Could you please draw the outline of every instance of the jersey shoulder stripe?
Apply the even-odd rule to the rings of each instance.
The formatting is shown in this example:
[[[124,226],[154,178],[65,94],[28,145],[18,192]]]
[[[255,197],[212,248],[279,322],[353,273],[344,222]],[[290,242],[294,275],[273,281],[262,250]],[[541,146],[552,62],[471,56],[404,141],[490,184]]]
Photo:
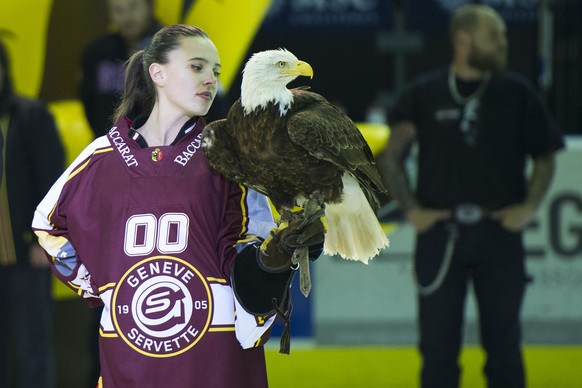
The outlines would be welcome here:
[[[66,183],[84,169],[90,162],[94,155],[112,151],[112,147],[110,146],[109,142],[105,136],[101,136],[89,144],[75,159],[67,168],[54,184],[38,206],[33,219],[33,229],[51,230],[52,226],[50,222],[50,217],[58,201],[60,195]]]

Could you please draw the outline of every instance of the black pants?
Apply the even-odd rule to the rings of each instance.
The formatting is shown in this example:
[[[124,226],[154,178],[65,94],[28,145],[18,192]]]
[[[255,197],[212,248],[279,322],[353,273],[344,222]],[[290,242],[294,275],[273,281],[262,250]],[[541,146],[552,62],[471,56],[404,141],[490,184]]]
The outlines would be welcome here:
[[[526,281],[523,244],[521,234],[507,231],[495,222],[487,220],[471,226],[460,224],[450,267],[441,285],[431,294],[419,297],[420,350],[423,358],[421,380],[423,388],[454,388],[459,386],[460,370],[458,359],[462,344],[464,309],[468,285],[472,281],[478,305],[481,343],[486,353],[485,373],[489,388],[523,388],[525,384],[521,347],[520,313]],[[418,236],[415,257],[415,272],[420,285],[426,286],[434,280],[442,263],[450,225],[446,223],[439,223],[430,230]]]
[[[15,386],[10,383],[12,375],[18,380],[18,387],[25,388],[51,388],[55,386],[55,359],[53,337],[53,303],[51,291],[51,272],[49,268],[36,269],[28,267],[14,266],[10,267],[0,267],[0,381],[0,388]],[[16,366],[16,373],[10,369],[12,365]],[[14,353],[10,352],[10,348],[14,348]]]

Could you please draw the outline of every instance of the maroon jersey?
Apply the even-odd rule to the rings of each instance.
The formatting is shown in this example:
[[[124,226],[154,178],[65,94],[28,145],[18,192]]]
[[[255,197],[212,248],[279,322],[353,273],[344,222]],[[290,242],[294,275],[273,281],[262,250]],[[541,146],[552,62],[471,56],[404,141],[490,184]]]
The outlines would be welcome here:
[[[130,136],[129,121],[121,119],[106,135],[97,139],[85,149],[54,185],[36,210],[33,226],[41,244],[53,259],[51,265],[56,276],[92,304],[104,303],[100,327],[100,355],[103,387],[224,387],[243,386],[262,387],[267,385],[263,346],[275,317],[254,317],[239,307],[230,286],[230,270],[240,248],[257,237],[266,237],[274,224],[268,201],[264,196],[227,181],[210,169],[200,146],[200,134],[204,123],[199,119],[174,146],[141,147],[136,140],[137,132]]]

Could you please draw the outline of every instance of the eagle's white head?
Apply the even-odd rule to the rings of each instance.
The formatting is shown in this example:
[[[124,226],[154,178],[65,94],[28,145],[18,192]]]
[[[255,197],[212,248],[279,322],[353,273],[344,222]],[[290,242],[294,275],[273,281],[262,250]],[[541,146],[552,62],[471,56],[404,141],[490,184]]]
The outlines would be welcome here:
[[[306,76],[313,77],[313,68],[307,63],[300,60],[294,55],[286,49],[280,49],[276,50],[269,50],[256,53],[250,58],[244,68],[241,87],[241,103],[246,115],[260,108],[265,108],[270,101],[279,105],[279,111],[282,117],[287,112],[290,107],[293,100],[292,93],[286,88],[287,84],[295,79],[299,76]]]

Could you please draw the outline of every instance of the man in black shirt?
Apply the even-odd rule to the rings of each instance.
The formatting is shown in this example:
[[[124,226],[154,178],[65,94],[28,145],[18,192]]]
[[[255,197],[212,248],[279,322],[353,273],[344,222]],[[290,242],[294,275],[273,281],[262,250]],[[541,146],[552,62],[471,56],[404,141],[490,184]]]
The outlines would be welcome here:
[[[390,115],[391,136],[385,153],[377,159],[386,185],[417,232],[415,271],[418,289],[420,348],[423,359],[421,377],[422,387],[458,387],[460,374],[458,359],[462,342],[464,306],[469,281],[473,285],[479,308],[481,342],[487,357],[485,372],[489,387],[525,387],[525,380],[521,349],[520,310],[527,280],[521,232],[532,218],[550,184],[554,168],[554,152],[564,146],[562,140],[545,106],[529,82],[522,77],[504,70],[507,60],[506,24],[494,9],[482,5],[466,5],[457,10],[451,21],[451,36],[455,55],[450,67],[419,76],[403,94]],[[415,141],[418,145],[418,179],[415,193],[410,187],[402,163]],[[526,160],[533,160],[533,171],[527,183],[525,177]]]

